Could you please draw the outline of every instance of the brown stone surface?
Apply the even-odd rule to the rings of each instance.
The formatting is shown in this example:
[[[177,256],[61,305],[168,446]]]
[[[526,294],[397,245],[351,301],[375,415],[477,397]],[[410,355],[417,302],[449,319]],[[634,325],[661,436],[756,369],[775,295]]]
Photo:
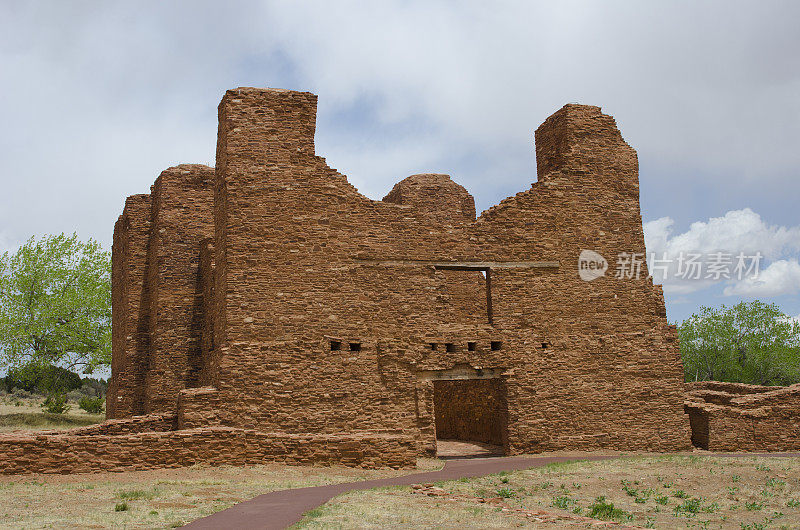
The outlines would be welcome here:
[[[126,200],[123,212],[115,225],[112,252],[112,301],[113,309],[112,332],[112,376],[107,394],[107,418],[122,418],[144,412],[144,399],[143,392],[149,341],[145,279],[147,246],[151,230],[151,201],[149,195],[133,195]]]
[[[766,387],[733,383],[711,382],[699,382],[687,384],[685,409],[691,419],[692,441],[696,446],[713,451],[788,451],[800,449],[800,384],[784,387]]]
[[[663,293],[649,278],[644,264],[639,278],[615,278],[614,269],[618,253],[644,253],[636,153],[623,139],[614,121],[597,107],[567,104],[536,130],[537,183],[475,217],[474,198],[447,175],[423,174],[405,178],[380,202],[363,196],[314,151],[317,96],[309,93],[270,89],[241,88],[227,91],[220,104],[216,169],[193,165],[173,167],[161,174],[149,195],[130,199],[114,237],[114,348],[109,419],[152,412],[175,413],[177,430],[163,434],[170,441],[179,433],[222,428],[309,438],[347,436],[366,441],[384,435],[398,444],[381,444],[381,457],[363,459],[372,466],[409,462],[407,446],[420,453],[435,453],[437,431],[458,423],[443,402],[435,406],[436,388],[468,386],[474,414],[488,419],[500,388],[507,412],[493,420],[490,439],[500,430],[506,454],[565,449],[676,450],[689,447],[689,418],[683,412],[682,369],[675,330],[666,320]],[[610,262],[609,273],[588,283],[580,279],[576,260],[584,248],[598,252]]]
[[[149,309],[149,352],[145,378],[145,411],[149,413],[175,411],[179,391],[184,388],[199,386],[202,367],[201,351],[202,305],[202,293],[199,279],[200,241],[213,235],[213,183],[214,169],[207,166],[186,164],[167,169],[157,179],[151,190],[152,204],[150,236],[147,257],[147,282]]]
[[[436,421],[436,436],[438,440],[451,439],[473,441],[503,446],[507,437],[507,405],[505,385],[502,379],[494,379],[434,381],[434,406]]]
[[[146,432],[120,435],[26,434],[0,435],[0,473],[8,474],[25,473],[84,473],[102,471],[137,470],[185,466],[201,463],[216,465],[247,465],[270,461],[301,465],[338,463],[354,467],[384,467],[403,468],[412,467],[416,462],[413,444],[401,437],[388,435],[303,435],[254,431],[227,427],[209,427],[161,432]]]

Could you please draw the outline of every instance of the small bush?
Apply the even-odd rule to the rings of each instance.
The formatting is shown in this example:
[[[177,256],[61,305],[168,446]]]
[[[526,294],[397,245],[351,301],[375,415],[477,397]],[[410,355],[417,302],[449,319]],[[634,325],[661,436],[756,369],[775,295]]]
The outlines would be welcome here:
[[[751,511],[755,511],[763,509],[763,505],[755,502],[746,502],[745,505],[746,510]]]
[[[693,498],[684,500],[683,504],[679,505],[675,507],[675,514],[678,515],[682,513],[691,514],[696,514],[700,510],[701,504],[701,499]]]
[[[101,397],[93,397],[83,396],[79,401],[79,407],[85,411],[94,414],[98,414],[102,412],[104,407],[104,399]]]
[[[654,499],[656,503],[662,505],[666,505],[668,502],[668,497],[665,495],[655,495]]]
[[[566,510],[573,504],[575,504],[576,501],[567,496],[557,496],[559,497],[554,497],[551,504],[555,507]]]
[[[72,407],[68,404],[66,395],[49,395],[41,406],[43,411],[53,414],[64,414]]]
[[[684,499],[688,498],[689,496],[687,493],[682,490],[676,490],[673,494],[674,497]]]
[[[625,511],[618,508],[615,508],[613,503],[608,503],[603,495],[596,498],[595,502],[588,507],[589,511],[589,517],[606,520],[625,521],[629,521],[633,519],[633,515]]]
[[[120,502],[122,503],[117,503],[115,506],[115,512],[129,511],[129,505],[125,502]]]
[[[497,490],[497,495],[502,498],[511,498],[515,496],[516,494],[514,491],[507,487],[505,487]]]

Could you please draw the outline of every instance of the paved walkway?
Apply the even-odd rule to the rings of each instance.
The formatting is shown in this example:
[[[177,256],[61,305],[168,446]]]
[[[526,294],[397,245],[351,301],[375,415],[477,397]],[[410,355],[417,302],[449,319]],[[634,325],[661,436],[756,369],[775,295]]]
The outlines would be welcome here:
[[[595,461],[622,458],[627,456],[613,456],[593,455],[589,456],[539,457],[526,456],[520,457],[503,457],[448,460],[442,470],[418,473],[388,478],[278,491],[264,494],[212,515],[190,523],[186,528],[203,529],[233,528],[237,529],[283,529],[299,521],[304,513],[327,502],[336,496],[352,491],[387,486],[402,486],[471,477],[483,476],[496,473],[538,467],[552,463],[579,460]],[[800,457],[800,453],[703,453],[695,455],[719,457],[749,457],[758,456],[781,457]],[[683,456],[690,456],[694,453],[674,453]]]
[[[246,529],[283,529],[299,521],[304,513],[327,502],[336,496],[352,491],[386,486],[407,485],[489,475],[503,471],[510,471],[543,466],[551,463],[575,460],[603,460],[619,457],[611,456],[589,456],[587,457],[505,457],[451,460],[447,461],[443,469],[438,471],[418,473],[395,477],[329,485],[285,490],[264,494],[207,517],[194,521],[185,527],[192,529],[214,529],[227,528]]]

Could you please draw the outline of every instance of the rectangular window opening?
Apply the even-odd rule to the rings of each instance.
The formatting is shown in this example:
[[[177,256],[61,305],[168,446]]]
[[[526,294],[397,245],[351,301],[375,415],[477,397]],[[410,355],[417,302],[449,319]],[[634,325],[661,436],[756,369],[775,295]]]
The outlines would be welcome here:
[[[361,351],[361,343],[349,343],[349,347],[350,351]]]
[[[430,343],[430,349],[433,350],[437,350],[438,348],[438,344],[434,342],[432,343]]]
[[[458,302],[469,304],[470,309],[474,311],[478,307],[476,293],[485,300],[481,304],[485,309],[485,318],[489,325],[494,325],[494,319],[492,303],[492,268],[485,266],[475,266],[460,264],[447,265],[445,264],[438,264],[433,267],[438,271],[456,271],[462,273],[466,271],[472,271],[480,273],[480,283],[483,284],[483,293],[472,290],[467,297],[463,296],[469,291],[458,291],[466,285],[471,289],[475,287],[465,280],[466,276],[457,276],[453,284],[458,286],[455,291],[458,295],[453,298],[457,303],[457,307],[461,307]]]
[[[474,342],[469,342],[468,341],[467,346],[468,351],[475,351],[476,349],[476,343]]]
[[[497,351],[501,349],[502,347],[502,342],[498,341],[491,341],[490,345],[490,349],[493,351]]]
[[[542,348],[545,349],[550,347],[552,345],[548,342],[542,342],[541,345]]]
[[[445,345],[447,353],[448,352],[455,352],[456,349],[454,344],[452,343],[446,343]]]
[[[341,350],[341,345],[343,344],[339,341],[330,341],[330,350],[333,351],[337,351]]]

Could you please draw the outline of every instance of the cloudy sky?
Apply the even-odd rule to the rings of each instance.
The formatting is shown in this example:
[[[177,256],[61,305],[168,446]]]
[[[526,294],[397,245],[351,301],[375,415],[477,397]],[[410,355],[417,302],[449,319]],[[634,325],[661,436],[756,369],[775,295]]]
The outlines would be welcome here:
[[[316,150],[370,198],[381,198],[397,180],[417,172],[447,172],[474,193],[480,211],[536,181],[532,130],[566,102],[593,104],[615,116],[625,138],[639,152],[642,207],[649,251],[673,261],[664,281],[670,320],[686,318],[701,304],[716,305],[755,298],[778,303],[787,314],[800,316],[800,173],[800,3],[790,1],[654,2],[413,1],[395,2],[213,2],[1,1],[0,6],[0,179],[0,249],[13,249],[31,235],[77,231],[110,247],[113,225],[127,195],[145,192],[162,169],[178,163],[214,163],[217,105],[225,89],[240,86],[266,86],[312,91],[320,95]],[[758,278],[677,279],[676,259],[689,252],[763,255]]]

